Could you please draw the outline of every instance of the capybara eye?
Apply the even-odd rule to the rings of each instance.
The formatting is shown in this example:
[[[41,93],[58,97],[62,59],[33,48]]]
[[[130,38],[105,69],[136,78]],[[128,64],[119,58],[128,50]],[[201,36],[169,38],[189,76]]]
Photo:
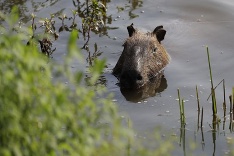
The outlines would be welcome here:
[[[158,48],[154,48],[153,51],[153,53],[156,53],[157,49]]]

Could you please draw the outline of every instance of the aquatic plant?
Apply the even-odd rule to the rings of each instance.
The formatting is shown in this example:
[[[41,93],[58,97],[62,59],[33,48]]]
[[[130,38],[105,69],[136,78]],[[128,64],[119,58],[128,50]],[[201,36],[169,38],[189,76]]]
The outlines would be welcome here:
[[[206,48],[207,52],[208,63],[209,67],[210,78],[211,84],[211,88],[212,102],[212,107],[213,115],[216,116],[217,115],[217,111],[216,98],[214,84],[213,85],[212,70],[210,60],[209,50],[207,46]]]
[[[226,94],[225,81],[224,79],[217,84],[219,85],[214,86],[212,71],[210,56],[208,46],[206,49],[208,61],[209,72],[210,76],[211,88],[211,92],[207,100],[207,102],[211,96],[212,100],[212,113],[213,117],[212,120],[212,124],[209,125],[211,129],[212,134],[213,146],[214,147],[213,151],[213,155],[215,155],[216,149],[216,137],[218,131],[219,133],[219,124],[221,123],[221,119],[218,117],[217,106],[217,101],[215,91],[220,84],[222,84],[223,96],[223,130],[225,130],[226,114],[227,114],[226,109],[227,111],[226,100]],[[178,89],[177,88],[179,105],[180,115],[180,120],[181,124],[180,131],[180,146],[182,142],[183,144],[183,148],[185,154],[185,149],[185,138],[184,140],[185,134],[185,118],[184,103],[182,99],[181,100],[180,90]],[[204,151],[205,142],[203,130],[204,116],[203,112],[204,112],[203,108],[202,106],[201,113],[201,122],[200,119],[200,98],[198,93],[198,88],[196,85],[196,92],[197,108],[198,112],[197,131],[198,131],[200,127],[202,137],[201,140],[202,148]],[[230,115],[229,120],[230,118],[229,128],[230,132],[234,132],[234,125],[233,121],[234,117],[234,88],[233,86],[231,95],[229,97],[230,106],[229,113]]]
[[[77,1],[77,11],[82,20],[82,33],[85,39],[87,38],[86,42],[82,48],[86,49],[90,38],[90,32],[92,31],[96,31],[96,32],[104,26],[104,20],[103,20],[106,16],[106,7],[103,3],[96,0],[86,0],[86,1],[82,3],[78,0]],[[75,4],[74,0],[73,3]]]
[[[55,41],[56,40],[57,40],[59,35],[58,34],[55,29],[55,25],[54,27],[55,22],[53,19],[54,15],[50,15],[52,16],[48,19],[47,18],[43,20],[40,21],[41,25],[40,24],[39,28],[44,28],[44,32],[45,33],[36,35],[35,32],[37,28],[37,26],[35,23],[35,21],[36,15],[32,13],[31,15],[32,19],[31,30],[32,34],[28,33],[31,37],[27,43],[27,45],[31,45],[32,44],[36,45],[39,43],[41,50],[41,52],[49,57],[51,57],[53,53],[56,49],[57,48],[52,49],[52,35]]]
[[[185,117],[184,104],[184,99],[181,99],[180,92],[179,88],[178,90],[177,88],[178,96],[179,105],[180,113],[180,118],[181,124],[185,124]]]

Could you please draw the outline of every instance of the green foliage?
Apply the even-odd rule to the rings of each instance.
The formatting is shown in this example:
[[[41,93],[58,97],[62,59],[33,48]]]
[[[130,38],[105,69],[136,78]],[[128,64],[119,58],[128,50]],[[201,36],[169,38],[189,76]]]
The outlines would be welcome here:
[[[129,142],[131,139],[131,153],[135,155],[159,155],[168,153],[167,147],[171,148],[171,142],[167,140],[165,144],[160,143],[154,151],[148,150],[142,146],[138,146],[134,140],[133,131],[129,128],[124,128],[122,122],[117,113],[116,105],[111,100],[111,96],[104,96],[96,87],[92,86],[97,80],[103,69],[105,61],[96,60],[90,71],[91,77],[90,82],[91,86],[88,87],[81,84],[83,77],[83,72],[72,73],[69,63],[80,58],[76,45],[76,41],[78,33],[72,30],[68,44],[68,55],[65,57],[63,65],[57,65],[52,62],[48,62],[48,58],[38,51],[38,47],[33,44],[26,46],[26,41],[30,38],[23,33],[16,33],[14,29],[4,29],[0,37],[0,114],[0,156],[39,156],[54,155],[58,156],[63,155],[87,156],[98,155],[103,156],[108,155],[125,155],[129,149]],[[1,16],[9,26],[8,28],[13,28],[16,23],[18,18],[17,9],[13,9],[13,11],[9,18],[1,14]],[[51,78],[55,76],[60,77],[67,80],[69,85],[56,79]],[[97,98],[97,95],[104,98]]]
[[[0,156],[11,155],[22,156],[62,155],[96,155],[96,152],[113,148],[121,150],[124,144],[125,132],[116,113],[115,105],[111,101],[110,96],[103,99],[96,99],[96,95],[95,91],[92,87],[88,88],[79,84],[77,80],[82,79],[82,73],[77,73],[67,72],[69,63],[77,54],[76,45],[76,32],[72,32],[69,42],[69,54],[65,60],[66,62],[64,66],[58,66],[48,62],[47,58],[38,51],[37,47],[31,45],[27,47],[23,41],[27,36],[15,33],[10,30],[4,32],[0,38],[1,49],[0,50],[0,78],[0,125],[1,129],[0,134]],[[72,89],[65,84],[58,81],[51,82],[52,72],[59,73],[61,77],[68,79],[70,84],[78,87]],[[98,65],[97,68],[94,64],[94,71],[95,75],[100,74],[103,66]],[[116,143],[116,139],[111,139],[112,137],[121,138],[121,142]],[[13,17],[15,23],[17,17]],[[12,22],[7,23],[12,25]]]
[[[106,9],[104,5],[96,0],[88,0],[88,4],[86,1],[86,4],[82,11],[83,15],[81,15],[85,18],[82,18],[82,25],[85,32],[89,32],[91,29],[96,30],[98,30],[100,26],[104,25],[103,24],[103,17],[105,17],[106,13]]]

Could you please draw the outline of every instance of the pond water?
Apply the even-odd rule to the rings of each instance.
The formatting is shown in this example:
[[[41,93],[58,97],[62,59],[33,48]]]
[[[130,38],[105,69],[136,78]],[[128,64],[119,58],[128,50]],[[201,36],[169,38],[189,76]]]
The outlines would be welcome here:
[[[217,94],[218,114],[221,120],[216,132],[212,131],[212,112],[211,99],[207,100],[210,93],[210,84],[209,71],[206,50],[206,46],[210,48],[210,53],[214,84],[216,85],[223,79],[225,79],[226,91],[227,109],[229,110],[229,103],[228,97],[234,84],[233,78],[234,76],[233,68],[234,64],[234,37],[233,33],[234,23],[234,2],[231,0],[218,1],[220,0],[198,0],[194,1],[190,0],[135,0],[115,1],[107,2],[107,23],[108,29],[99,34],[91,33],[91,38],[89,43],[91,54],[95,49],[96,44],[96,51],[101,53],[100,58],[107,58],[107,67],[102,77],[102,82],[106,85],[109,92],[114,93],[114,100],[118,106],[121,114],[125,118],[130,118],[133,122],[133,126],[138,136],[147,140],[158,125],[175,135],[170,137],[175,137],[179,143],[181,130],[177,90],[180,87],[181,97],[185,98],[185,113],[186,117],[185,136],[185,150],[183,150],[183,146],[178,143],[172,155],[185,155],[190,148],[189,143],[194,141],[197,146],[193,155],[224,155],[229,153],[230,148],[228,144],[228,140],[233,137],[233,133],[229,129],[229,111],[227,111],[226,123],[223,129],[223,123],[224,119],[222,106],[223,100],[223,94],[222,85],[216,89]],[[123,49],[122,45],[124,41],[128,36],[126,27],[132,23],[136,27],[145,32],[152,31],[157,25],[163,25],[167,32],[165,39],[162,43],[172,58],[170,63],[165,70],[165,79],[166,85],[162,92],[156,93],[156,95],[140,100],[135,100],[129,101],[122,95],[119,86],[115,85],[118,81],[111,73]],[[22,20],[26,23],[30,23],[30,15],[33,11],[38,17],[49,17],[51,13],[58,16],[63,13],[69,17],[72,16],[71,9],[76,9],[72,1],[58,0],[36,0],[32,1],[20,0],[16,1],[0,0],[0,8],[5,12],[9,12],[12,5],[17,4],[21,10]],[[60,35],[59,39],[52,44],[57,48],[53,55],[53,60],[59,63],[63,63],[63,56],[66,55],[66,44],[69,33],[64,31]],[[204,144],[202,144],[202,134],[201,129],[197,130],[198,114],[195,88],[197,84],[200,97],[200,103],[204,110],[203,128]],[[84,64],[77,62],[72,65],[75,70],[85,69],[89,65],[88,61]],[[55,27],[61,26],[61,21],[56,19]],[[81,38],[78,43],[81,48],[85,41]],[[83,50],[84,58],[88,56],[87,51]],[[77,18],[78,26],[81,26],[81,20]],[[168,133],[162,135],[168,135]]]

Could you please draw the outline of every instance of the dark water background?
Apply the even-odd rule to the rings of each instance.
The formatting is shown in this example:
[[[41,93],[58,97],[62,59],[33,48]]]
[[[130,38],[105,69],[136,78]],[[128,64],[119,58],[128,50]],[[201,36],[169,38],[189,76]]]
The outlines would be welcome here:
[[[89,43],[91,54],[95,49],[94,45],[97,44],[97,51],[102,53],[98,58],[107,58],[107,67],[102,77],[102,81],[107,87],[109,92],[114,93],[114,100],[118,106],[123,118],[129,117],[133,122],[133,126],[139,138],[148,139],[157,126],[160,126],[167,131],[173,133],[175,138],[179,141],[180,132],[179,111],[177,96],[177,88],[180,88],[181,96],[185,99],[186,131],[186,151],[190,149],[189,145],[193,140],[197,146],[194,155],[224,155],[229,153],[229,149],[228,140],[234,136],[228,128],[230,120],[228,115],[226,119],[226,124],[223,131],[223,123],[221,123],[215,134],[215,140],[212,130],[212,116],[211,99],[207,101],[210,91],[210,82],[208,65],[206,51],[206,46],[209,46],[213,73],[213,78],[216,85],[224,78],[226,85],[227,101],[234,83],[233,79],[234,75],[233,69],[234,63],[234,30],[234,1],[230,0],[198,0],[194,1],[190,0],[120,0],[113,0],[107,4],[107,19],[106,24],[110,29],[104,30],[99,34],[91,33],[91,38]],[[126,27],[132,23],[141,30],[146,32],[151,31],[158,25],[163,25],[167,32],[165,39],[162,43],[167,50],[171,57],[171,63],[165,68],[165,77],[167,85],[164,91],[153,96],[136,102],[127,101],[116,84],[118,82],[111,72],[119,57],[123,48],[121,46],[128,35]],[[43,18],[48,17],[52,14],[58,15],[65,14],[72,17],[71,9],[75,9],[71,0],[33,0],[29,1],[25,0],[0,0],[0,10],[6,13],[10,12],[12,6],[15,4],[19,6],[22,21],[28,25],[30,24],[30,14],[33,12],[39,17]],[[58,40],[52,44],[57,48],[53,55],[53,60],[58,63],[63,63],[63,56],[66,55],[66,48],[69,32],[61,32]],[[195,89],[196,84],[198,86],[201,103],[204,109],[204,149],[202,146],[202,137],[200,129],[197,132],[197,107]],[[221,85],[217,90],[218,102],[218,114],[222,122],[224,121],[222,106],[223,94]],[[84,61],[83,63],[77,62],[72,65],[73,70],[85,70],[89,63]],[[182,147],[177,143],[174,155],[181,155],[185,154]],[[81,37],[78,43],[81,48],[85,41]],[[55,27],[61,26],[61,21],[56,19]],[[87,51],[81,51],[85,59],[88,55]],[[81,21],[77,17],[78,27],[81,26]],[[119,12],[117,7],[121,7],[125,9]],[[168,136],[167,132],[161,135]]]

